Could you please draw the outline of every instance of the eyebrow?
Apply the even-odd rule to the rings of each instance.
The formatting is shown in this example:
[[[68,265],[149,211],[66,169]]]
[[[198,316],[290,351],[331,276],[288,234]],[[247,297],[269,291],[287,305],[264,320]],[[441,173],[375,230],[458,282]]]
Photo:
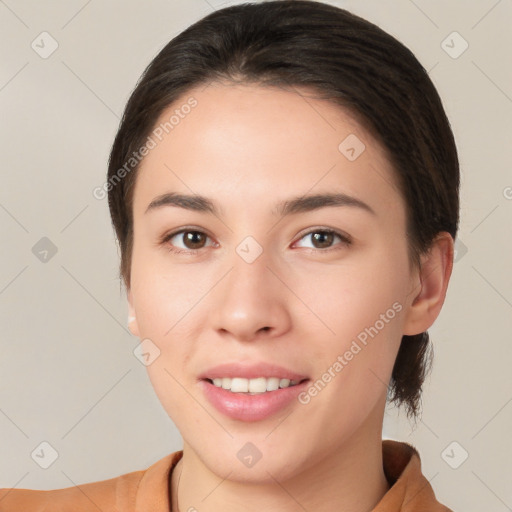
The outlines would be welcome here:
[[[358,208],[373,215],[378,215],[368,204],[357,198],[343,193],[323,193],[319,194],[295,197],[281,202],[271,211],[274,216],[284,217],[293,214],[309,212],[326,207],[340,207],[345,206]],[[203,196],[174,193],[168,193],[155,197],[148,206],[145,213],[165,207],[171,206],[178,207],[193,211],[212,214],[218,217],[222,216],[220,209],[217,207],[213,201]]]

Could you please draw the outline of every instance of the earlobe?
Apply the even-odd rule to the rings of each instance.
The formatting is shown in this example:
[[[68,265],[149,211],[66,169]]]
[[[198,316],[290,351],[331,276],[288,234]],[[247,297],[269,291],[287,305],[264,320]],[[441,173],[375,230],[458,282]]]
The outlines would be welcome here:
[[[127,292],[128,306],[129,310],[128,319],[128,327],[131,333],[136,337],[140,337],[136,314],[133,304],[133,299],[131,289],[128,289]]]
[[[453,267],[454,245],[453,239],[449,233],[443,232],[438,234],[427,253],[421,256],[421,268],[418,272],[417,277],[419,281],[415,286],[411,294],[414,298],[408,309],[404,327],[403,335],[414,335],[424,332],[434,323],[440,312],[444,302],[449,281]]]

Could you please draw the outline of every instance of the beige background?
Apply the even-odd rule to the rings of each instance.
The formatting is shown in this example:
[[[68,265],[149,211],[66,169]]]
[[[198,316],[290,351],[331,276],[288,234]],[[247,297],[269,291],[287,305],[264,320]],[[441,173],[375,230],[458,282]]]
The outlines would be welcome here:
[[[92,190],[104,182],[107,157],[125,102],[145,66],[166,42],[188,25],[227,2],[208,0],[132,1],[118,0],[28,1],[0,0],[0,90],[2,151],[0,200],[1,252],[0,280],[1,336],[0,365],[0,487],[52,489],[109,478],[148,466],[168,453],[181,448],[181,437],[155,397],[143,366],[132,352],[139,342],[126,329],[127,306],[117,278],[118,257],[105,201],[93,198]],[[457,261],[443,312],[431,330],[435,353],[434,369],[425,389],[423,417],[415,429],[391,408],[386,418],[383,436],[412,442],[421,452],[423,472],[432,483],[439,500],[457,511],[508,510],[512,509],[512,427],[512,374],[511,370],[512,290],[511,256],[512,180],[510,161],[512,98],[512,72],[510,64],[512,2],[505,0],[393,0],[330,1],[368,19],[400,39],[417,55],[439,89],[458,143],[462,170],[461,221]],[[33,252],[49,249],[42,237],[50,239],[58,251],[43,263]],[[45,59],[31,47],[32,41],[39,52],[51,50],[50,36],[37,37],[45,30],[58,42],[58,49]],[[41,442],[48,442],[59,456],[47,470],[40,467],[53,451]],[[467,40],[468,49],[455,59],[444,50],[459,53]]]

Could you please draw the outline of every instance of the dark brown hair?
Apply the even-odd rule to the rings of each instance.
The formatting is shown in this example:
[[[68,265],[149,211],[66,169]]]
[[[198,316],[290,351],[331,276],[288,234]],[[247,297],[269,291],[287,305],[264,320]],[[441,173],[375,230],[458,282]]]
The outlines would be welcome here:
[[[305,88],[338,105],[355,118],[382,145],[395,171],[397,181],[406,204],[408,245],[412,263],[418,265],[420,255],[428,250],[437,234],[446,230],[455,240],[459,219],[459,166],[455,141],[439,96],[427,73],[409,49],[377,26],[345,10],[319,2],[304,0],[275,0],[261,3],[247,3],[218,10],[193,24],[169,42],[147,67],[127,103],[110,155],[108,173],[108,196],[110,212],[121,250],[120,274],[126,285],[130,285],[130,269],[133,238],[132,217],[132,198],[138,164],[127,170],[126,163],[143,146],[163,111],[193,87],[215,81],[249,83],[288,89]],[[412,336],[403,336],[388,389],[388,400],[406,406],[408,416],[417,416],[423,383],[432,363],[432,349],[428,332]]]

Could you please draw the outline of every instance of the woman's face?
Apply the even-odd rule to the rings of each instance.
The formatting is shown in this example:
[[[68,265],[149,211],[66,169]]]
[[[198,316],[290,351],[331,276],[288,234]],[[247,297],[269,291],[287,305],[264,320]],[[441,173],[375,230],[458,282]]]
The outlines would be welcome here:
[[[256,86],[211,84],[190,91],[163,113],[152,136],[155,144],[141,163],[133,197],[134,239],[129,296],[133,333],[146,341],[149,376],[160,401],[182,435],[184,442],[213,472],[239,480],[266,481],[270,476],[285,479],[324,459],[361,445],[372,436],[380,440],[387,386],[414,296],[416,277],[408,262],[405,207],[391,168],[380,146],[338,106],[300,93]],[[286,389],[252,395],[233,393],[204,380],[225,377],[276,377],[251,383],[271,387],[288,372],[308,381]],[[190,195],[196,200],[174,204],[170,194]],[[338,194],[337,201],[318,198],[315,202],[308,197]],[[226,364],[240,365],[215,372],[211,368]],[[199,195],[213,205],[213,213],[198,199]],[[236,379],[241,390],[249,381]]]

